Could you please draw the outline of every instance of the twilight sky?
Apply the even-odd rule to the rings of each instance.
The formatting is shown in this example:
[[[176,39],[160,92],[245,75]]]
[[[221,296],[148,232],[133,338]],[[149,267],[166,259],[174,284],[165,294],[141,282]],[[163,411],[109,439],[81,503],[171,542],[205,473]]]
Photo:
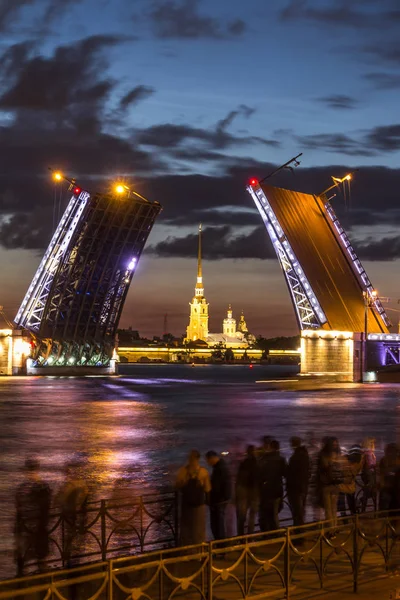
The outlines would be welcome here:
[[[185,332],[196,275],[197,224],[202,220],[204,232],[204,268],[205,292],[210,305],[210,330],[220,332],[222,315],[230,301],[237,316],[243,307],[250,330],[267,336],[296,333],[296,325],[286,286],[266,233],[245,189],[250,176],[260,177],[302,151],[301,165],[292,173],[285,171],[270,183],[317,194],[330,185],[330,175],[340,176],[358,167],[349,197],[337,196],[333,202],[380,295],[392,297],[390,306],[397,310],[400,249],[400,166],[400,3],[396,0],[237,0],[7,0],[0,0],[0,303],[13,318],[49,240],[56,220],[69,196],[57,197],[46,167],[58,167],[90,189],[106,189],[109,179],[122,177],[150,200],[158,200],[164,208],[153,230],[129,292],[121,323],[148,335],[162,334],[164,313],[168,313],[169,329],[176,334]],[[396,327],[400,312],[388,312]]]

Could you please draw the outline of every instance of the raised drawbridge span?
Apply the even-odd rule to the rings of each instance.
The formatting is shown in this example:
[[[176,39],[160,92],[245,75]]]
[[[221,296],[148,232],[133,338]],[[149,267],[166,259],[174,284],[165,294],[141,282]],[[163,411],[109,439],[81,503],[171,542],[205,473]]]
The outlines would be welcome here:
[[[130,284],[146,241],[161,207],[159,203],[149,201],[122,185],[118,186],[114,192],[105,194],[93,193],[78,186],[74,180],[69,181],[70,199],[15,318],[16,325],[29,331],[33,339],[33,346],[30,359],[33,367],[108,367],[112,358],[118,324]]]
[[[390,322],[367,274],[325,193],[319,196],[278,188],[253,180],[247,189],[253,199],[268,232],[284,274],[302,336],[302,371],[321,374],[334,373],[349,380],[358,380],[367,369],[367,340],[379,340],[384,347],[371,353],[376,355],[372,363],[384,366],[396,356],[400,359],[400,351],[392,349],[396,337],[389,333]]]

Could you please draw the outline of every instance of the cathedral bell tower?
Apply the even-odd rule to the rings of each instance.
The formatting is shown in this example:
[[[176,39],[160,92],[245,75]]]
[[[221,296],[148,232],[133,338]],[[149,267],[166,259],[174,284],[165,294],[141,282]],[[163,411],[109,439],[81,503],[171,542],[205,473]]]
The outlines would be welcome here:
[[[190,321],[187,328],[186,341],[194,341],[201,340],[206,341],[208,334],[208,321],[209,317],[208,312],[208,304],[204,296],[204,290],[202,274],[202,252],[201,241],[202,227],[200,223],[199,227],[198,248],[198,261],[197,280],[195,288],[195,295],[190,304]]]

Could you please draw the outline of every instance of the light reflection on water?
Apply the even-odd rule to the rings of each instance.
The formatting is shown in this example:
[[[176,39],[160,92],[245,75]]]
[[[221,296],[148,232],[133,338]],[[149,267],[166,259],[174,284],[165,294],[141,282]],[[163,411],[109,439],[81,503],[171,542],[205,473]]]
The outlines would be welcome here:
[[[386,442],[398,440],[400,385],[350,385],[346,387],[313,391],[271,390],[255,381],[280,376],[281,372],[269,367],[206,366],[201,369],[183,365],[124,365],[124,375],[117,378],[60,378],[54,377],[0,378],[0,505],[0,549],[10,539],[14,491],[22,476],[21,468],[27,455],[36,454],[41,461],[44,475],[56,490],[63,481],[63,465],[79,452],[85,458],[83,470],[93,497],[112,496],[116,480],[122,477],[140,494],[171,485],[175,471],[184,460],[188,450],[195,446],[203,453],[208,450],[229,451],[234,460],[248,442],[258,443],[262,435],[269,434],[280,440],[284,452],[288,453],[288,440],[291,435],[303,435],[312,429],[320,437],[327,434],[337,434],[343,446],[359,442],[368,435],[376,437],[379,450]],[[285,368],[285,372],[293,379],[293,369]]]

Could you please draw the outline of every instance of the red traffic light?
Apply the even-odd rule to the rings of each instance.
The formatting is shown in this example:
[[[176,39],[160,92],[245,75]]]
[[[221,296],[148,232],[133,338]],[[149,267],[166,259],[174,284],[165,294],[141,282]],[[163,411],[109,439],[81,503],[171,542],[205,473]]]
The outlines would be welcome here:
[[[250,185],[253,186],[257,185],[258,184],[258,180],[254,178],[253,177],[250,181]]]
[[[81,188],[79,187],[75,187],[73,191],[73,192],[75,195],[79,195],[81,192]]]

